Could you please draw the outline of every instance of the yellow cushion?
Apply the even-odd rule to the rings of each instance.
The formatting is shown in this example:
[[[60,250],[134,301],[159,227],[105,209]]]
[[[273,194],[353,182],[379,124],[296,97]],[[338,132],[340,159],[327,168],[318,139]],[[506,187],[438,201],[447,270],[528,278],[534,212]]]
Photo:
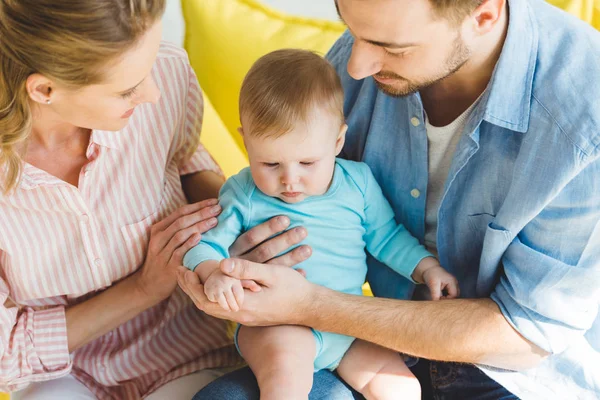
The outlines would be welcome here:
[[[600,0],[549,0],[548,2],[574,15],[587,22],[597,29],[600,29]]]
[[[218,114],[212,105],[208,96],[204,95],[204,113],[201,138],[202,138],[202,143],[220,166],[227,177],[235,174],[247,165],[247,159],[245,155],[236,144],[233,138],[221,120]]]
[[[0,400],[9,400],[10,396],[7,394],[0,393]]]
[[[279,48],[303,48],[313,50],[324,54],[344,31],[342,23],[289,16],[272,10],[253,0],[182,0],[182,7],[186,24],[185,46],[206,97],[210,99],[223,122],[242,150],[243,148],[241,138],[236,131],[239,124],[238,104],[239,92],[243,78],[251,66],[260,56]]]

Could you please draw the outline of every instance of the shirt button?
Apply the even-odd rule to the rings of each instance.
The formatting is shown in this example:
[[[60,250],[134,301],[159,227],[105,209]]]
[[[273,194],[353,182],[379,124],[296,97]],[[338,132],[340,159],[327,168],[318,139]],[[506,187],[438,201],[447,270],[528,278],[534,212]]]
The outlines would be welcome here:
[[[80,221],[83,223],[87,223],[89,220],[89,216],[86,214],[84,214],[80,216]]]
[[[89,175],[90,171],[88,170],[87,169],[84,173],[84,176],[87,177]]]
[[[414,117],[412,117],[410,121],[413,126],[418,127],[421,123],[419,119],[420,118]]]
[[[410,193],[412,197],[416,199],[417,198],[420,196],[420,191],[417,189],[412,189]]]
[[[101,264],[102,260],[99,258],[98,258],[94,260],[95,265],[99,267]]]

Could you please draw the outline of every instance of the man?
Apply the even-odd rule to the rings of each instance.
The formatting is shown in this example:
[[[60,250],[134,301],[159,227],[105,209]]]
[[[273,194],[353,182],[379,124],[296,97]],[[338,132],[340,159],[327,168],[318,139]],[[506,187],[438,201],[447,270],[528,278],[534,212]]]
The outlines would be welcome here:
[[[289,268],[255,264],[239,260],[226,260],[221,267],[233,277],[256,280],[264,286],[260,293],[248,294],[242,312],[226,313],[207,301],[195,276],[189,273],[179,284],[208,313],[250,325],[299,324],[361,338],[422,359],[412,368],[421,381],[424,398],[465,399],[593,399],[600,397],[600,320],[598,313],[600,289],[600,100],[600,35],[587,25],[539,0],[467,0],[445,1],[411,0],[337,0],[338,12],[349,29],[327,55],[337,68],[346,92],[345,110],[349,127],[345,156],[369,164],[401,223],[439,257],[441,264],[459,279],[462,299],[442,301],[409,301],[347,296],[313,285]],[[388,268],[371,261],[368,279],[376,295],[404,299],[413,295],[410,283],[395,276]],[[424,298],[417,289],[414,298]]]

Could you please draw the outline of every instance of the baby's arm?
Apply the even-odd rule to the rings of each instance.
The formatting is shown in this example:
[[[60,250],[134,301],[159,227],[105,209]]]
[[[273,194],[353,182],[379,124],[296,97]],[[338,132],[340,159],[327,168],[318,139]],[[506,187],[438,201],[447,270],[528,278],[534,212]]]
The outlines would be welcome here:
[[[228,248],[243,231],[249,210],[249,201],[238,181],[238,175],[229,179],[222,188],[219,197],[219,202],[223,210],[219,216],[217,226],[204,234],[200,243],[185,254],[183,262],[186,267],[196,273],[204,285],[206,295],[211,301],[218,302],[226,310],[238,308],[243,300],[243,287],[253,290],[261,289],[255,282],[241,282],[233,278],[224,276],[219,269],[219,263],[224,259],[229,257]]]
[[[373,257],[385,264],[401,275],[417,283],[426,283],[430,290],[433,299],[457,297],[459,293],[457,280],[441,267],[437,259],[422,246],[417,239],[410,234],[402,224],[397,224],[392,208],[382,192],[380,187],[369,168],[364,164],[365,180],[364,192],[365,206],[365,237],[366,247]],[[442,295],[444,289],[447,293],[446,297]]]

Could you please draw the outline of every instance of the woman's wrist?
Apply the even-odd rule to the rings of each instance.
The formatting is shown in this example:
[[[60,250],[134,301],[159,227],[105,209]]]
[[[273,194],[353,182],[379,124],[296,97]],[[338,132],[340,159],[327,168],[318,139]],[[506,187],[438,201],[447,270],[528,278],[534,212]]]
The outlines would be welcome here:
[[[159,303],[162,299],[150,295],[147,290],[142,289],[143,286],[140,281],[140,275],[138,271],[95,296],[83,302],[66,309],[67,333],[70,353],[94,340],[133,318],[147,309]]]
[[[141,268],[124,280],[123,284],[125,284],[131,287],[132,298],[138,307],[142,307],[149,308],[157,304],[170,296],[170,294],[166,295],[161,291],[156,290],[152,290],[152,286],[144,279],[143,270]]]

